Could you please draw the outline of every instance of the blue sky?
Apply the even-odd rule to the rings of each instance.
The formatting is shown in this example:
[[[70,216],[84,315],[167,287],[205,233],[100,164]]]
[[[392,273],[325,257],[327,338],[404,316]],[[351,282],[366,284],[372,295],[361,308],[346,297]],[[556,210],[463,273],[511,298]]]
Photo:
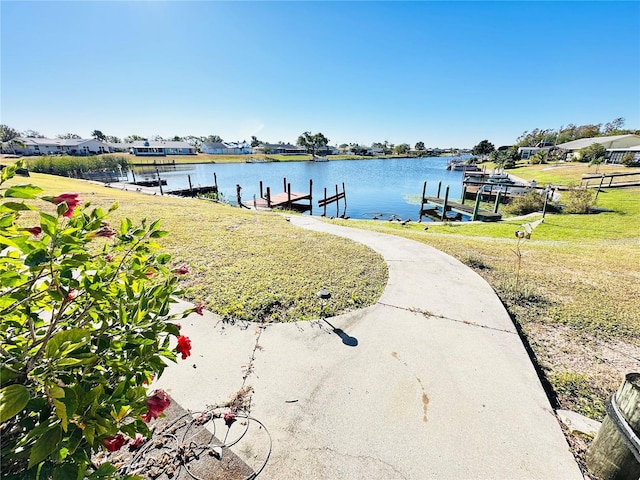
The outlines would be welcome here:
[[[1,31],[0,122],[22,131],[30,128],[50,137],[69,132],[86,137],[95,129],[121,138],[131,134],[146,136],[220,135],[225,140],[249,140],[252,135],[269,142],[294,142],[303,131],[323,132],[333,144],[356,142],[424,143],[428,147],[471,147],[485,138],[497,145],[511,144],[525,130],[607,122],[624,116],[627,128],[640,128],[640,2],[275,2],[91,1],[45,2],[1,0]]]

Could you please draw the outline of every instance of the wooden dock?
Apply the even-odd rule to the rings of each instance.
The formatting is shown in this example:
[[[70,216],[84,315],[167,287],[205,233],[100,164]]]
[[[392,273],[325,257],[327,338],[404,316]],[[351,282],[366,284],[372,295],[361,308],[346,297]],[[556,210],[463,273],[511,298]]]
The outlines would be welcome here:
[[[498,213],[498,207],[501,199],[499,193],[496,199],[494,211],[479,209],[481,197],[476,194],[476,200],[474,205],[467,205],[449,200],[449,186],[447,185],[445,191],[444,198],[440,198],[441,182],[438,183],[438,188],[436,197],[426,195],[427,182],[425,181],[423,186],[423,190],[421,199],[420,220],[425,216],[439,219],[443,221],[452,219],[446,214],[453,211],[456,215],[454,220],[461,220],[463,216],[468,216],[473,221],[479,220],[487,222],[492,221],[498,221],[502,219],[502,214]]]
[[[421,216],[436,216],[442,219],[442,211],[445,204],[446,204],[446,212],[454,212],[462,216],[467,216],[473,218],[475,209],[474,205],[466,205],[461,203],[449,201],[445,203],[445,199],[434,197],[423,197],[423,204],[421,210]],[[478,209],[475,220],[483,221],[487,222],[492,221],[498,221],[502,219],[502,214],[480,209]]]
[[[260,198],[254,198],[253,203],[254,208],[259,209],[272,209],[276,208],[292,210],[301,212],[312,211],[312,191],[313,181],[309,180],[309,193],[292,192],[290,183],[284,178],[284,192],[272,195],[270,187],[266,187],[266,195],[263,189],[263,184],[260,180]],[[308,202],[308,204],[299,202]]]

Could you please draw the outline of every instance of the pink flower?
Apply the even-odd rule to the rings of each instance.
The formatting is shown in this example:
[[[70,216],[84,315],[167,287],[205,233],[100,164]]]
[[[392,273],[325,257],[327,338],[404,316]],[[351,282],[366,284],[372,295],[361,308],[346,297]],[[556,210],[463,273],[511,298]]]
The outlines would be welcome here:
[[[227,427],[230,427],[236,420],[236,414],[230,411],[223,415],[224,420]]]
[[[147,413],[141,416],[145,422],[149,422],[150,420],[158,418],[159,415],[162,414],[165,409],[168,408],[171,402],[169,396],[162,390],[156,390],[152,396],[147,398],[146,405],[148,409]]]
[[[174,324],[178,330],[181,330],[182,327],[181,324],[177,323]]]
[[[73,289],[71,290],[70,290],[66,298],[67,301],[69,302],[76,298],[78,294],[78,291],[74,289]]]
[[[178,343],[176,349],[178,353],[182,354],[182,360],[186,359],[191,353],[191,342],[189,338],[182,335],[178,337]]]
[[[57,205],[64,202],[67,206],[67,211],[62,215],[65,217],[71,217],[75,208],[81,203],[78,198],[79,194],[75,193],[63,193],[53,198],[53,203]]]
[[[117,435],[108,437],[102,440],[106,448],[110,452],[114,452],[119,450],[126,442],[125,438],[122,433],[118,433]]]
[[[175,273],[179,275],[185,275],[189,273],[189,271],[186,265],[181,265],[181,266],[174,270],[174,274]]]
[[[39,226],[33,226],[35,227],[30,227],[25,229],[34,236],[36,237],[40,236],[42,232],[42,228]]]
[[[114,236],[117,232],[108,226],[104,226],[95,232],[92,232],[92,236],[102,237],[106,237],[109,238]]]
[[[146,439],[142,434],[138,433],[137,432],[135,438],[130,440],[129,443],[129,449],[132,450],[138,449],[140,447],[145,443]]]
[[[197,314],[202,316],[203,314],[204,303],[199,303],[195,305],[194,310]]]
[[[112,254],[108,254],[105,256],[105,260],[108,262],[112,262],[114,258]]]

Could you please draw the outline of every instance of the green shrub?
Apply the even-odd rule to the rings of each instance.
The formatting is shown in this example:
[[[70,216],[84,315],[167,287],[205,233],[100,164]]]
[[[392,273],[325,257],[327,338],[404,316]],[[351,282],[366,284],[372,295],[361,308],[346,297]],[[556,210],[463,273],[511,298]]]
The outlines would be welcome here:
[[[77,157],[71,156],[40,156],[27,159],[26,167],[33,172],[52,174],[62,176],[80,176],[81,172],[92,172],[104,170],[112,171],[116,171],[119,165],[122,169],[127,169],[129,164],[127,157],[120,155],[104,155],[100,156]]]
[[[542,211],[544,206],[544,195],[541,195],[535,191],[532,191],[514,198],[505,208],[506,212],[512,215],[525,215],[531,213]]]
[[[640,164],[640,160],[636,160],[636,154],[629,152],[625,154],[621,160],[621,164],[628,167],[636,166]]]
[[[564,192],[560,195],[564,205],[563,212],[570,214],[581,214],[590,213],[591,209],[595,206],[595,194],[593,189],[581,188],[578,187]]]
[[[188,273],[184,266],[172,271],[168,268],[170,255],[156,253],[154,240],[167,234],[158,229],[158,221],[135,226],[125,218],[117,231],[108,225],[106,212],[96,207],[89,214],[79,207],[78,193],[66,193],[53,197],[41,195],[42,189],[32,185],[17,185],[0,191],[0,281],[0,424],[2,477],[8,479],[80,479],[115,478],[115,468],[107,463],[97,466],[90,459],[100,450],[116,451],[139,434],[148,438],[151,434],[146,422],[160,415],[171,400],[162,390],[148,396],[146,383],[162,373],[168,360],[175,361],[179,352],[184,360],[190,353],[190,340],[181,334],[168,309],[178,291],[176,274]],[[14,173],[17,165],[2,170],[0,185]]]

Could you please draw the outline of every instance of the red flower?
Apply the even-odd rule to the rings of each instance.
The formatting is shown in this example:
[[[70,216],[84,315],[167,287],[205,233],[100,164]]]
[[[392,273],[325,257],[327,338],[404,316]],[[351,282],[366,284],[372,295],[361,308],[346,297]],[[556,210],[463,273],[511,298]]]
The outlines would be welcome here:
[[[25,229],[34,236],[38,236],[41,235],[42,231],[42,228],[39,226],[33,226],[35,227],[30,227]]]
[[[64,202],[67,206],[67,211],[62,215],[66,217],[71,217],[75,208],[81,203],[78,198],[79,194],[75,193],[63,193],[53,198],[53,203],[57,205]]]
[[[107,237],[109,238],[114,236],[117,232],[108,226],[104,226],[95,232],[91,232],[93,233],[89,235],[100,237]]]
[[[182,360],[186,359],[191,353],[191,342],[189,338],[182,335],[178,337],[178,343],[176,349],[178,353],[182,354]]]
[[[78,291],[74,289],[73,289],[71,290],[70,290],[66,298],[66,300],[70,302],[71,301],[78,295]]]
[[[229,427],[236,421],[236,417],[235,413],[234,413],[230,411],[230,412],[225,413],[223,416],[226,426]]]
[[[108,262],[112,262],[114,258],[112,254],[107,254],[105,258],[106,261]]]
[[[175,273],[179,275],[185,275],[189,273],[189,271],[186,265],[183,264],[178,268],[174,270],[174,274]]]
[[[106,448],[110,452],[114,452],[119,450],[126,442],[125,438],[122,433],[118,433],[117,435],[108,437],[102,440]]]
[[[195,305],[194,310],[197,314],[202,316],[203,314],[204,303],[199,303]]]
[[[145,422],[149,422],[150,420],[158,418],[159,415],[162,414],[165,409],[168,408],[171,402],[169,396],[162,390],[156,390],[152,396],[147,398],[146,403],[148,409],[147,413],[141,416]]]

